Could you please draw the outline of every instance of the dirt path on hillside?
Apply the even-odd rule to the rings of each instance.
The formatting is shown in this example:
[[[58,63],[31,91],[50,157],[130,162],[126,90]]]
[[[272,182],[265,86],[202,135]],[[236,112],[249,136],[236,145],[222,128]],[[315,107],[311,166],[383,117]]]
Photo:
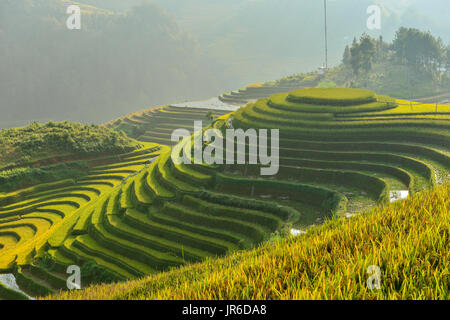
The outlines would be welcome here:
[[[219,98],[215,97],[210,99],[198,101],[185,102],[181,103],[174,104],[170,104],[170,106],[184,108],[210,109],[213,110],[220,110],[232,112],[235,111],[241,107],[237,106],[236,106],[222,102]]]
[[[440,103],[439,101],[444,101],[448,99],[450,99],[450,92],[446,92],[448,93],[445,93],[438,95],[426,97],[415,99],[411,99],[411,101],[423,103],[437,103],[435,102]]]

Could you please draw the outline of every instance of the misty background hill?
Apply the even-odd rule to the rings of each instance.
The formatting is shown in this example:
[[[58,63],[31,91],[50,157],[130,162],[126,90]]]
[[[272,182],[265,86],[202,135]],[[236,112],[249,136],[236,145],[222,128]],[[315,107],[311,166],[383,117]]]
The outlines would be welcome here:
[[[161,7],[151,4],[131,9],[127,14],[110,13],[90,7],[82,7],[81,30],[67,30],[66,25],[66,4],[57,0],[30,1],[26,0],[1,0],[0,5],[0,41],[1,45],[0,64],[1,68],[0,85],[0,127],[23,125],[30,121],[67,120],[94,123],[110,120],[132,111],[136,111],[153,105],[211,96],[220,93],[226,77],[220,75],[221,71],[220,64],[202,54],[197,42],[189,33],[185,32],[173,18],[167,15]]]
[[[34,120],[65,120],[100,123],[151,106],[209,97],[250,83],[271,80],[295,73],[313,71],[324,63],[323,24],[323,1],[293,0],[79,0],[85,6],[82,14],[82,31],[69,31],[65,26],[67,4],[74,1],[48,0],[1,0],[0,5],[0,112],[0,127],[22,125]],[[381,35],[390,42],[399,26],[414,27],[431,32],[450,42],[450,21],[444,14],[450,10],[450,2],[442,0],[328,0],[330,66],[340,64],[344,47],[365,32],[374,37]],[[381,30],[369,31],[366,26],[368,5],[379,4],[383,9]]]

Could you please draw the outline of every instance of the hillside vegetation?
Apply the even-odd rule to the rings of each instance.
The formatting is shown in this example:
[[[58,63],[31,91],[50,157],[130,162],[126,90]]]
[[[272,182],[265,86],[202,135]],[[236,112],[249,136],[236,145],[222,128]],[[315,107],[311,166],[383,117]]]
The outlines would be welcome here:
[[[57,123],[53,122],[42,124],[35,122],[26,127],[7,129],[0,130],[0,169],[7,167],[11,168],[18,165],[29,164],[50,158],[71,155],[75,157],[81,157],[90,155],[101,154],[125,153],[133,150],[139,148],[139,143],[129,138],[122,133],[101,126],[93,125],[83,125],[79,123],[70,123],[66,121]]]
[[[255,248],[277,234],[290,232],[292,227],[303,230],[332,217],[348,217],[367,209],[388,203],[398,191],[406,191],[413,195],[446,182],[449,176],[450,164],[449,109],[441,105],[438,110],[409,103],[409,111],[405,106],[406,102],[362,90],[348,89],[309,89],[278,94],[249,104],[235,112],[221,116],[208,126],[223,134],[229,127],[245,129],[280,129],[280,168],[275,176],[260,176],[261,165],[242,164],[228,165],[197,163],[191,165],[173,162],[171,155],[183,155],[193,160],[187,152],[193,145],[192,139],[185,139],[174,147],[147,145],[143,150],[106,160],[99,159],[89,164],[89,174],[68,187],[38,186],[19,195],[13,193],[7,196],[21,199],[0,208],[0,268],[15,273],[21,282],[25,292],[40,296],[61,288],[60,276],[70,264],[82,266],[83,287],[95,281],[106,282],[140,278],[244,249]],[[183,118],[188,109],[161,108],[152,113],[159,125],[175,128],[186,123]],[[113,125],[127,125],[132,118],[136,129],[151,130],[143,112],[142,118],[126,117]],[[42,279],[52,279],[52,275],[60,279],[50,285]],[[224,147],[216,146],[215,154],[221,153]],[[153,133],[146,136],[150,142]],[[249,141],[237,141],[246,145]],[[38,291],[35,283],[41,284]]]
[[[267,299],[449,299],[450,272],[448,268],[450,261],[449,241],[450,219],[449,211],[450,201],[450,184],[416,195],[407,201],[381,207],[354,218],[328,221],[322,226],[309,229],[307,234],[297,238],[277,239],[254,250],[232,254],[220,259],[209,259],[202,263],[184,267],[139,280],[111,285],[94,286],[82,291],[67,292],[51,296],[46,299],[147,299],[151,300],[192,299],[260,300]],[[367,288],[368,268],[373,265],[381,268],[381,290],[371,290]]]

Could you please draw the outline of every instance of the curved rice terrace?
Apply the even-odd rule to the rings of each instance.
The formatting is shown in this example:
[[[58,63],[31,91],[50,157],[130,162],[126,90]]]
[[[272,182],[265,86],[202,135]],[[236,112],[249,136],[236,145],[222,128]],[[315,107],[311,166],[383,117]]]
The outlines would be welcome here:
[[[154,145],[110,162],[93,165],[89,175],[73,184],[43,187],[25,196],[18,202],[0,207],[0,270],[13,270],[22,289],[30,295],[43,295],[65,287],[64,270],[69,265],[89,266],[95,264],[109,280],[121,280],[138,278],[241,249],[249,249],[269,239],[274,232],[291,227],[302,229],[321,222],[333,215],[346,216],[388,202],[397,191],[419,192],[448,180],[450,166],[449,122],[450,108],[440,105],[438,112],[430,106],[415,105],[409,111],[404,103],[366,91],[350,89],[310,89],[278,94],[249,104],[233,113],[221,116],[210,126],[223,133],[229,127],[245,129],[280,129],[280,169],[275,177],[260,177],[258,165],[235,165],[179,164],[172,161],[171,154],[183,154],[191,140],[186,138],[172,149],[162,145],[156,150]],[[132,131],[141,140],[169,144],[172,130],[183,126],[192,130],[193,122],[206,116],[205,111],[165,107],[126,117],[111,125]],[[51,269],[34,263],[38,258],[51,263]],[[92,281],[86,268],[85,286]],[[164,138],[155,134],[165,129]]]
[[[129,153],[95,158],[86,161],[89,168],[88,173],[77,178],[37,185],[24,189],[2,195],[0,199],[0,270],[6,272],[13,272],[21,289],[31,296],[44,295],[62,288],[66,288],[66,280],[65,269],[60,265],[51,271],[47,270],[36,264],[38,258],[56,256],[55,263],[74,263],[60,255],[58,251],[65,241],[76,234],[82,236],[87,234],[87,228],[92,225],[94,218],[98,216],[100,208],[104,208],[109,197],[120,195],[124,189],[130,185],[127,181],[144,170],[165,148],[153,143],[143,143],[145,147]]]
[[[240,89],[225,93],[221,94],[219,98],[222,102],[227,103],[234,105],[244,105],[249,102],[255,100],[262,98],[268,97],[274,94],[288,92],[296,89],[305,88],[306,86],[301,84],[281,85],[274,85],[256,84],[254,85],[250,85],[245,88]]]
[[[140,141],[146,141],[171,146],[175,144],[171,141],[171,135],[174,130],[180,128],[192,130],[195,121],[199,120],[203,120],[205,126],[211,122],[211,117],[215,118],[228,113],[227,111],[210,109],[184,108],[169,106],[162,106],[131,114],[114,121],[107,124],[108,127],[123,131],[128,135]]]
[[[280,170],[276,178],[278,182],[267,181],[267,185],[272,184],[273,188],[258,190],[259,194],[275,194],[274,190],[279,190],[279,183],[305,184],[331,191],[339,199],[342,206],[338,210],[340,214],[349,214],[388,201],[395,191],[417,192],[448,179],[450,163],[449,156],[449,125],[450,107],[442,106],[429,105],[408,104],[404,101],[395,101],[387,97],[377,96],[369,91],[349,89],[305,89],[276,95],[250,104],[231,115],[234,128],[269,128],[280,129]],[[314,222],[314,213],[319,213],[317,219],[328,212],[313,206],[308,216],[308,209],[314,202],[312,197],[286,192],[278,196],[277,200],[299,209],[304,214],[298,222],[302,224]],[[239,171],[243,176],[247,172],[248,180],[256,179],[254,168],[244,168],[226,168],[227,172]],[[323,204],[323,198],[316,203]]]

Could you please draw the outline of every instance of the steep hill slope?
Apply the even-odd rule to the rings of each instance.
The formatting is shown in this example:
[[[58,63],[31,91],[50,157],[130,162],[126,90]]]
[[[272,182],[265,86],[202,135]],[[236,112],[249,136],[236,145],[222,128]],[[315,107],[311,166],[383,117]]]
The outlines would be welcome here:
[[[109,154],[130,152],[140,147],[138,142],[117,131],[111,130],[102,126],[90,125],[83,125],[79,123],[70,123],[66,121],[58,123],[52,122],[42,124],[35,122],[26,127],[0,130],[0,171],[6,167],[10,168],[16,166],[26,163],[30,163],[36,165],[38,161],[45,162],[46,159],[68,156],[81,158],[98,154]]]

